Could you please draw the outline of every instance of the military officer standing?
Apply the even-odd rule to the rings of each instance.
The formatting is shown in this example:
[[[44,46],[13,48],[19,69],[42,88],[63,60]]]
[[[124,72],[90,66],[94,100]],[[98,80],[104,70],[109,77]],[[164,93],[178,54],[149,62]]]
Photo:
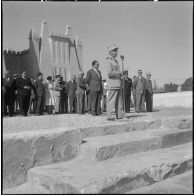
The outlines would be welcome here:
[[[132,84],[132,79],[128,77],[128,71],[124,71],[124,87],[125,103],[125,112],[128,113],[130,112],[131,96]]]
[[[150,73],[146,73],[146,87],[145,92],[146,108],[147,112],[152,112],[153,104],[152,106],[153,102],[153,91],[152,86],[151,75]]]
[[[114,112],[116,113],[116,118],[118,119],[126,117],[122,107],[122,95],[121,78],[123,74],[123,73],[120,69],[119,65],[116,59],[116,58],[118,54],[118,47],[115,45],[111,45],[113,46],[108,47],[108,52],[109,54],[106,59],[106,65],[105,63],[106,69],[106,75],[108,95],[107,100],[107,119],[109,120],[113,120],[115,119]]]

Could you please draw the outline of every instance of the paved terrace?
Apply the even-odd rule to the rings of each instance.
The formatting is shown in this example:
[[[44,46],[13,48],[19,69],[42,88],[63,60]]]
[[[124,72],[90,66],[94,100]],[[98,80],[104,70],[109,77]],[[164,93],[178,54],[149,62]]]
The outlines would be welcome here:
[[[69,114],[49,115],[37,116],[31,115],[27,117],[16,116],[11,118],[3,118],[3,135],[8,134],[31,131],[31,133],[37,130],[41,133],[40,130],[53,130],[57,131],[61,129],[61,128],[66,129],[74,129],[91,127],[100,126],[115,125],[123,123],[145,121],[149,120],[166,118],[180,116],[192,115],[192,108],[174,107],[176,108],[157,108],[151,113],[147,112],[141,113],[135,113],[133,109],[130,113],[126,114],[126,117],[127,118],[113,121],[107,121],[106,114],[99,116],[92,116],[89,114],[80,115],[76,114]]]

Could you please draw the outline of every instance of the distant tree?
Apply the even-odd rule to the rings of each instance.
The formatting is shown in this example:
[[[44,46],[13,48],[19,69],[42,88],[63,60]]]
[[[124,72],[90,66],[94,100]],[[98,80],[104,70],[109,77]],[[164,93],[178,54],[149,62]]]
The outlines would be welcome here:
[[[184,83],[182,83],[181,90],[184,91],[192,91],[193,82],[193,78],[192,77],[188,77],[190,78],[186,79]]]
[[[171,82],[172,83],[166,84],[164,84],[165,93],[166,92],[172,92],[177,91],[178,85]]]

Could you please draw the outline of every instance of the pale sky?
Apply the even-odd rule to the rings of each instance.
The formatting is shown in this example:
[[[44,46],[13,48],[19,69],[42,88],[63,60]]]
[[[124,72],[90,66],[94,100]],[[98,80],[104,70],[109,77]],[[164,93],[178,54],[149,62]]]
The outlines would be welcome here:
[[[192,19],[193,1],[174,2],[138,2],[133,2],[41,2],[3,2],[3,49],[11,48],[13,50],[20,51],[28,48],[28,36],[31,28],[34,28],[39,35],[40,33],[41,22],[44,18],[48,24],[49,31],[59,33],[64,33],[66,25],[69,24],[72,28],[72,32],[74,36],[79,36],[83,43],[83,64],[85,73],[90,68],[92,60],[98,60],[100,63],[100,69],[104,78],[105,74],[104,61],[107,47],[114,43],[119,46],[119,57],[122,53],[125,56],[124,65],[129,72],[129,76],[137,75],[137,70],[142,68],[144,77],[146,72],[151,72],[153,81],[155,78],[158,85],[171,81],[177,83],[182,83],[187,78],[192,76],[192,58],[193,60],[192,49],[193,45],[192,40],[193,35],[192,30]],[[120,57],[118,60],[121,63]]]

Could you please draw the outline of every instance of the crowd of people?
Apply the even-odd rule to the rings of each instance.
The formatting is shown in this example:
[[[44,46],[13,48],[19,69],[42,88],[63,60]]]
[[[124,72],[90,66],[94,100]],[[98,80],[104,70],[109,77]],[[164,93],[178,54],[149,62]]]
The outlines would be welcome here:
[[[133,77],[133,80],[128,77],[128,71],[120,71],[117,60],[115,59],[118,53],[118,48],[114,45],[108,48],[109,54],[107,60],[107,78],[103,79],[99,69],[100,63],[96,60],[92,62],[92,68],[88,70],[85,77],[83,70],[76,75],[72,75],[70,81],[64,81],[62,75],[56,75],[54,79],[52,76],[47,76],[46,81],[44,80],[44,76],[40,71],[37,75],[37,78],[28,78],[26,70],[22,70],[20,75],[15,74],[11,76],[9,71],[6,71],[3,80],[3,116],[14,116],[18,114],[22,116],[28,116],[28,114],[40,115],[47,114],[72,113],[83,114],[87,113],[93,116],[100,115],[107,111],[108,120],[114,120],[113,115],[116,115],[116,118],[123,118],[121,114],[122,113],[121,108],[126,113],[130,112],[130,107],[135,107],[135,112],[146,112],[144,111],[152,112],[153,94],[151,78],[151,74],[147,73],[145,79],[142,75],[142,70],[138,70],[138,75]],[[124,94],[121,96],[121,92]]]

